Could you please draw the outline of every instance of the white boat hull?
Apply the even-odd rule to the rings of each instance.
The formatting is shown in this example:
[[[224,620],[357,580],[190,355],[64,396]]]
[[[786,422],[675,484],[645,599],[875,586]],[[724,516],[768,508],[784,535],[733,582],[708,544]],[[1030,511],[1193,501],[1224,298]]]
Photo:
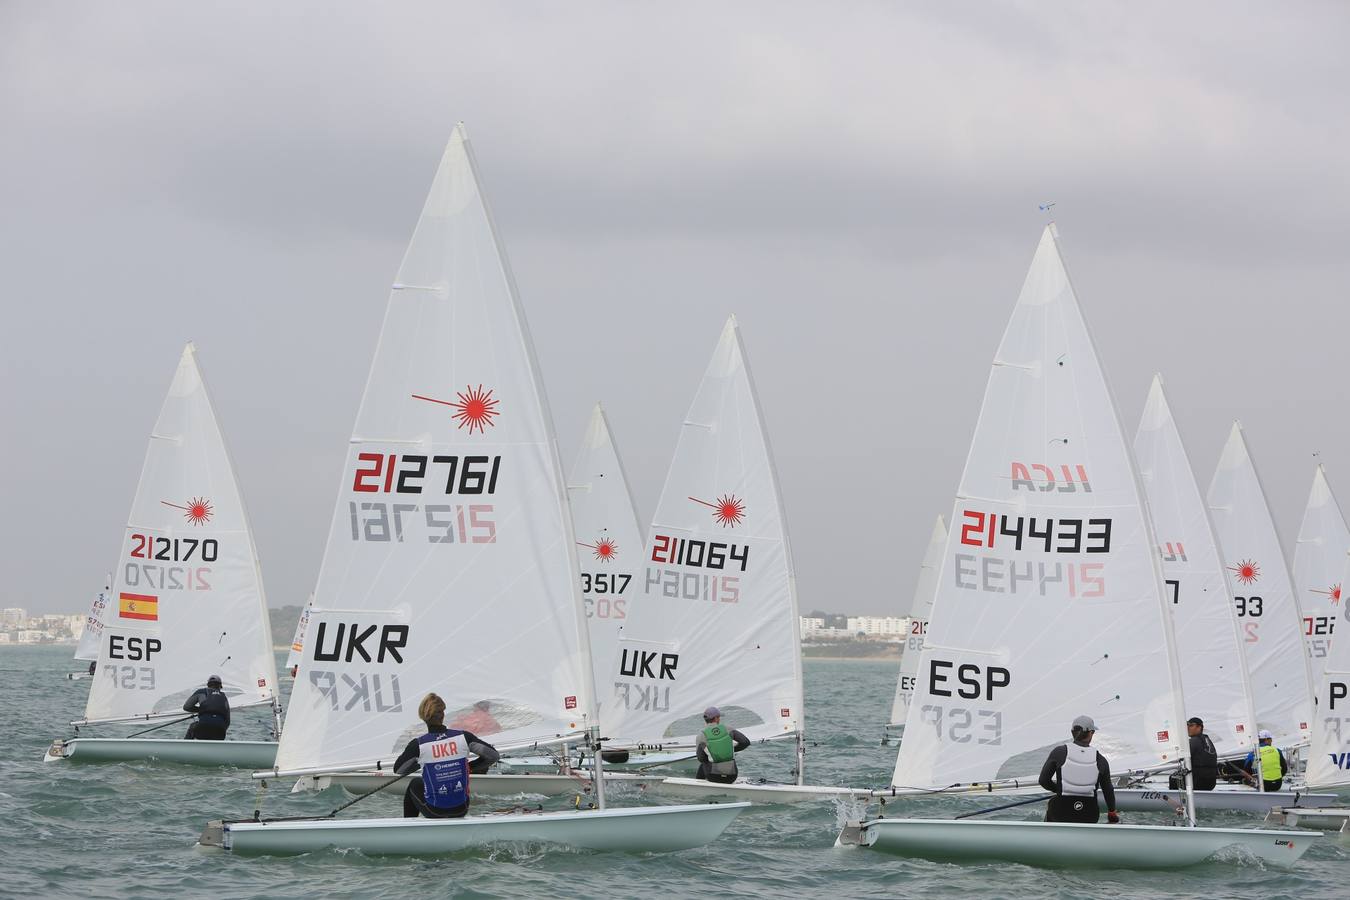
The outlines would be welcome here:
[[[846,798],[869,798],[872,793],[870,789],[855,789],[843,787],[783,784],[762,784],[741,780],[731,784],[719,784],[697,779],[685,778],[664,778],[653,788],[660,794],[684,798],[702,800],[727,797],[758,804],[787,804],[824,801]]]
[[[44,757],[45,762],[60,760],[96,763],[148,760],[206,766],[231,766],[254,769],[267,768],[274,765],[278,745],[274,742],[252,741],[208,741],[173,739],[113,738],[76,738],[54,741]]]
[[[1196,811],[1237,811],[1265,816],[1275,807],[1315,806],[1335,803],[1337,799],[1334,794],[1313,794],[1295,791],[1262,792],[1247,788],[1193,792]],[[1162,789],[1128,789],[1116,788],[1117,809],[1121,811],[1164,812],[1171,808],[1185,804],[1185,791]]]
[[[1350,833],[1350,807],[1311,807],[1278,807],[1271,810],[1266,819],[1267,824],[1336,831]]]
[[[299,854],[332,848],[357,850],[372,855],[437,855],[502,842],[542,843],[598,851],[668,852],[699,847],[716,839],[749,804],[647,807],[572,812],[472,816],[460,819],[401,818],[210,823],[199,843],[245,854]]]
[[[525,795],[558,796],[591,790],[591,779],[564,775],[543,773],[523,773],[519,774],[494,774],[472,775],[470,788],[472,795],[499,797]],[[392,778],[421,778],[418,773],[406,776],[396,776],[375,772],[354,772],[300,777],[292,789],[292,793],[323,790],[332,787],[338,787],[349,793],[357,795],[378,789]],[[662,777],[606,772],[607,786],[628,785],[639,788],[645,788],[663,781]],[[397,796],[400,789],[391,787],[385,792]]]
[[[644,752],[632,751],[627,762],[619,763],[606,761],[604,767],[607,772],[633,772],[656,768],[693,774],[698,768],[697,759],[689,752]],[[551,756],[508,756],[502,758],[498,766],[502,771],[507,773],[532,772],[559,773],[558,759]],[[589,760],[579,764],[574,755],[572,767],[589,771]]]
[[[861,823],[861,843],[873,849],[906,856],[957,861],[1002,860],[1047,867],[1138,868],[1167,869],[1196,865],[1224,851],[1250,856],[1275,867],[1290,868],[1319,836],[1309,832],[1166,826],[918,819],[882,819]]]

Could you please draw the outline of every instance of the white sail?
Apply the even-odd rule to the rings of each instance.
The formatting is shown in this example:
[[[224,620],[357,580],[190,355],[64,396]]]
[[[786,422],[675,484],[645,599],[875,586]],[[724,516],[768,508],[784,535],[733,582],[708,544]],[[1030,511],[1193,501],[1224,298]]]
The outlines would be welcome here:
[[[1199,716],[1221,757],[1249,752],[1256,744],[1255,712],[1250,694],[1242,642],[1217,543],[1205,503],[1165,395],[1161,376],[1154,376],[1134,443],[1135,455],[1152,517],[1176,636],[1184,700],[1188,715]]]
[[[614,693],[606,699],[605,725],[616,746],[640,744],[689,745],[703,725],[701,711],[713,704],[723,710],[724,722],[755,740],[793,735],[804,729],[798,616],[792,560],[781,499],[769,445],[735,318],[729,318],[685,420],[648,536],[641,594],[632,606],[609,673]]]
[[[336,771],[391,761],[411,736],[423,732],[416,706],[429,690],[448,703],[447,723],[490,737],[499,749],[581,732],[594,723],[592,674],[570,513],[553,431],[527,328],[478,183],[466,135],[459,125],[449,140],[391,294],[345,464],[277,766],[281,772]]]
[[[1300,593],[1298,605],[1301,612],[1302,633],[1314,682],[1326,663],[1335,621],[1341,610],[1340,599],[1343,572],[1350,545],[1350,532],[1321,464],[1316,467],[1306,508],[1297,539],[1294,558],[1294,583]]]
[[[596,684],[608,681],[609,666],[615,655],[619,633],[627,619],[629,606],[642,590],[640,580],[643,554],[642,533],[625,474],[603,409],[597,402],[568,482],[581,578],[581,589],[586,612]]]
[[[299,617],[285,663],[286,670],[290,671],[299,665],[303,652],[304,639],[313,605],[313,595],[311,595],[303,608]]]
[[[158,714],[181,714],[181,704],[213,674],[219,675],[234,708],[274,702],[276,677],[269,620],[256,555],[243,503],[209,396],[197,364],[194,345],[187,344],[152,433],[114,576],[99,650],[98,665],[86,706],[85,721],[114,720]]]
[[[1208,491],[1207,502],[1225,559],[1225,568],[1245,644],[1258,728],[1272,731],[1278,746],[1308,742],[1312,709],[1309,667],[1301,643],[1301,617],[1285,557],[1255,466],[1250,456],[1240,423],[1234,423]]]
[[[907,614],[909,618],[908,633],[902,653],[898,680],[890,717],[891,726],[905,723],[910,704],[921,651],[941,570],[947,539],[947,531],[944,519],[939,515],[936,519],[922,563],[911,604]]]
[[[90,661],[97,660],[102,633],[111,596],[111,574],[109,574],[104,589],[97,594],[92,602],[90,610],[86,616],[84,626],[73,658],[77,660]]]
[[[1350,640],[1339,638],[1331,642],[1324,668],[1317,679],[1316,707],[1306,770],[1306,781],[1309,788],[1343,787],[1350,784]],[[1342,635],[1350,635],[1350,607],[1338,598],[1334,602],[1334,620]],[[1346,559],[1347,569],[1343,571],[1341,584],[1350,574],[1350,559]]]
[[[1051,748],[1066,742],[1075,716],[1090,715],[1099,727],[1095,744],[1116,770],[1167,766],[1185,758],[1185,734],[1155,541],[1127,439],[1059,252],[1053,225],[1046,228],[995,358],[954,508],[943,565],[892,784],[925,788],[993,779],[1035,777]]]

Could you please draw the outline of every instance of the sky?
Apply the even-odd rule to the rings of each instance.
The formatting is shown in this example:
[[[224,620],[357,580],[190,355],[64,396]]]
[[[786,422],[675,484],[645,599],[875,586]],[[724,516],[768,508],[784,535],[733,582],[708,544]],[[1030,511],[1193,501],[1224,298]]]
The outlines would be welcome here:
[[[1242,420],[1289,555],[1317,461],[1350,501],[1350,463],[1342,337],[1350,325],[1349,6],[1337,3],[975,2],[849,3],[60,3],[0,0],[0,300],[3,304],[0,467],[6,519],[0,604],[44,612],[83,610],[116,560],[148,437],[185,340],[195,340],[251,516],[270,605],[302,604],[315,582],[347,445],[392,280],[450,129],[465,121],[534,338],[566,466],[570,466],[595,401],[604,402],[642,515],[653,511],[680,425],[727,314],[738,315],[773,443],[793,542],[801,610],[897,615],[907,609],[934,516],[950,512],[994,353],[1052,203],[1066,258],[1129,435],[1158,370],[1203,486],[1235,417]]]

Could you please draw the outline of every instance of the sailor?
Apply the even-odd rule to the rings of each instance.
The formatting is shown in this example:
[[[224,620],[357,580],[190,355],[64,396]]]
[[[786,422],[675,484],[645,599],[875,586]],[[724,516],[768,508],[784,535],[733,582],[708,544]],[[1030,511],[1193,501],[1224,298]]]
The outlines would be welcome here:
[[[484,699],[476,702],[471,710],[458,716],[450,722],[450,727],[490,736],[503,730],[500,724],[492,714],[490,701]]]
[[[1073,741],[1056,747],[1050,752],[1039,776],[1039,786],[1057,795],[1049,799],[1045,817],[1046,822],[1097,823],[1101,814],[1096,794],[1099,787],[1107,804],[1109,824],[1118,824],[1120,820],[1115,807],[1115,795],[1111,780],[1109,764],[1105,756],[1089,747],[1097,729],[1089,716],[1078,716],[1070,726]]]
[[[1198,717],[1192,717],[1186,722],[1189,739],[1189,750],[1192,772],[1192,782],[1194,790],[1209,791],[1215,789],[1219,771],[1219,763],[1217,751],[1212,741],[1204,731],[1204,721]]]
[[[94,676],[96,672],[97,660],[93,661],[90,661],[88,671],[89,676]]]
[[[189,697],[183,706],[183,710],[197,715],[196,721],[191,724],[186,732],[185,739],[192,740],[224,740],[230,724],[230,705],[228,699],[223,691],[221,678],[217,675],[211,675],[208,679],[205,688],[200,688]]]
[[[717,707],[711,706],[704,711],[705,728],[698,735],[696,741],[696,756],[699,762],[696,778],[722,784],[734,783],[739,775],[735,759],[735,753],[748,749],[751,743],[745,735],[735,729],[729,730],[720,724],[721,714]]]
[[[404,817],[453,818],[463,817],[469,808],[469,774],[481,774],[500,759],[499,752],[472,732],[446,727],[444,721],[446,706],[444,700],[434,693],[429,693],[419,704],[418,713],[427,728],[427,733],[410,741],[395,763],[394,769],[400,776],[421,767],[421,778],[410,781],[404,797]],[[469,763],[469,753],[477,754],[477,759]]]
[[[1273,746],[1273,734],[1268,730],[1262,730],[1258,732],[1259,746],[1257,750],[1249,753],[1242,767],[1247,774],[1247,780],[1254,784],[1256,773],[1254,767],[1259,757],[1260,776],[1263,782],[1263,791],[1268,792],[1276,792],[1281,789],[1283,777],[1288,771],[1287,761],[1282,751]]]

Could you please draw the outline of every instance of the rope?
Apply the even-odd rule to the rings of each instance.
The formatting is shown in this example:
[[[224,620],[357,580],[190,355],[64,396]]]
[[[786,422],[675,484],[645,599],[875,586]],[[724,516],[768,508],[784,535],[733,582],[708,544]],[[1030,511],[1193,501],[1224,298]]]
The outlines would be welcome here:
[[[191,714],[180,719],[174,720],[140,731],[131,734],[126,737],[130,738],[134,737],[161,729],[172,725],[179,724],[190,719],[194,718],[195,714]]]
[[[1054,795],[1046,794],[1014,802],[958,815],[953,818],[957,820],[1021,806],[1044,801]]]

